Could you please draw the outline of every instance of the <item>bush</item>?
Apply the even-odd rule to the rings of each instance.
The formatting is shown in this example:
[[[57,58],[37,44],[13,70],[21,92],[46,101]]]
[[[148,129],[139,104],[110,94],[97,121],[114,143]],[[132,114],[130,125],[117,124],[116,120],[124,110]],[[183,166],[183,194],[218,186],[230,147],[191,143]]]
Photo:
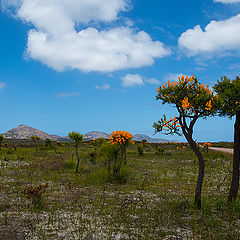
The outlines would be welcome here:
[[[96,163],[97,152],[95,148],[94,150],[91,149],[87,151],[87,157],[93,165],[94,164]]]
[[[120,176],[120,174],[123,164],[121,157],[121,149],[119,145],[115,144],[114,145],[110,144],[103,144],[100,149],[100,152],[104,159],[107,165],[108,173],[110,181],[111,180],[117,180]]]
[[[43,205],[42,194],[47,191],[46,190],[48,186],[48,183],[44,184],[46,185],[33,186],[29,186],[25,188],[22,192],[28,199],[31,199],[33,206],[39,209],[42,209],[44,204]]]
[[[157,147],[155,151],[155,154],[159,156],[164,154],[164,149],[160,147]]]
[[[137,148],[138,154],[138,156],[143,156],[144,155],[143,148],[142,146],[138,146]]]

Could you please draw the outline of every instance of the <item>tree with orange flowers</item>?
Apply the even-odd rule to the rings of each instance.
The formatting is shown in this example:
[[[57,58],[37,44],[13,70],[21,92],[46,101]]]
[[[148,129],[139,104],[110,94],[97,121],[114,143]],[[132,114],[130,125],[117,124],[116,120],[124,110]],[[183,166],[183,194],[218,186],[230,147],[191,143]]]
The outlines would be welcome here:
[[[114,145],[115,144],[116,144],[120,145],[121,149],[121,159],[119,165],[118,169],[117,167],[117,172],[119,172],[124,158],[124,165],[126,165],[126,149],[129,144],[134,144],[134,142],[132,140],[133,137],[132,134],[126,131],[116,130],[116,132],[112,131],[114,132],[110,133],[109,142],[110,143]]]
[[[210,148],[212,144],[208,142],[204,142],[203,146],[205,150],[206,149],[207,154],[209,151],[209,146]]]
[[[240,154],[240,77],[236,76],[235,80],[231,80],[226,77],[222,77],[220,81],[215,84],[213,88],[219,96],[220,106],[218,111],[220,116],[227,116],[230,118],[235,117],[234,130],[234,146],[233,163],[232,180],[229,194],[228,199],[230,201],[236,200],[238,192],[239,186],[239,176]]]
[[[197,156],[199,164],[199,170],[197,183],[195,191],[195,202],[198,208],[201,209],[201,193],[204,175],[204,171],[205,165],[203,156],[197,145],[195,140],[193,138],[194,127],[196,123],[199,118],[205,118],[209,116],[213,116],[216,112],[218,104],[218,96],[215,96],[210,89],[208,83],[206,86],[202,83],[199,82],[197,78],[193,75],[192,77],[184,76],[178,78],[178,81],[169,82],[169,81],[162,85],[157,90],[156,100],[161,100],[163,104],[172,104],[176,108],[178,115],[173,118],[167,119],[165,115],[157,122],[152,125],[155,129],[155,133],[162,132],[166,134],[176,134],[181,135],[181,131],[182,132],[196,156]]]

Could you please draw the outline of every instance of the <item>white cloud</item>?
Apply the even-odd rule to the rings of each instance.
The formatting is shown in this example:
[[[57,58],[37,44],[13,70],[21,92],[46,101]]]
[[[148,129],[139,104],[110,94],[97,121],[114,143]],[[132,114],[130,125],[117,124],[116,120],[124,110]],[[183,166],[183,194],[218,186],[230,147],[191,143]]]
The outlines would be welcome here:
[[[104,84],[100,86],[98,85],[96,85],[95,88],[99,90],[109,90],[110,89],[110,85],[108,84]]]
[[[158,79],[154,78],[149,78],[151,79],[146,79],[145,82],[155,85],[159,85],[160,83],[160,81]]]
[[[122,86],[127,87],[139,86],[144,85],[143,77],[141,75],[135,74],[127,74],[126,76],[122,78]]]
[[[62,92],[64,93],[60,93],[56,95],[56,97],[61,98],[66,98],[71,97],[78,96],[81,94],[78,92]]]
[[[240,51],[240,14],[234,17],[221,21],[212,21],[206,26],[204,32],[201,28],[199,24],[192,29],[189,29],[181,35],[181,36],[178,40],[179,47],[186,51],[187,55],[191,56],[199,54],[205,54],[222,53],[228,51]]]
[[[170,54],[170,50],[163,45],[160,41],[153,41],[147,33],[143,31],[137,31],[133,28],[129,27],[120,27],[101,31],[91,27],[77,31],[75,27],[77,25],[82,26],[81,23],[87,24],[92,21],[99,21],[110,22],[116,20],[120,11],[128,11],[128,0],[33,0],[22,0],[22,4],[17,10],[17,17],[26,22],[32,23],[35,28],[29,31],[27,49],[27,55],[31,58],[39,61],[58,71],[63,71],[69,69],[76,69],[86,72],[91,71],[110,72],[122,69],[137,68],[154,64],[154,58],[160,58]],[[2,0],[7,2],[10,0]]]
[[[170,81],[178,81],[178,77],[186,76],[189,74],[175,73],[168,73],[166,76],[165,74],[164,81],[165,82],[169,80]]]
[[[240,0],[214,0],[214,2],[218,2],[230,4],[233,3],[240,3]]]
[[[6,83],[2,82],[0,82],[0,90],[6,87]]]

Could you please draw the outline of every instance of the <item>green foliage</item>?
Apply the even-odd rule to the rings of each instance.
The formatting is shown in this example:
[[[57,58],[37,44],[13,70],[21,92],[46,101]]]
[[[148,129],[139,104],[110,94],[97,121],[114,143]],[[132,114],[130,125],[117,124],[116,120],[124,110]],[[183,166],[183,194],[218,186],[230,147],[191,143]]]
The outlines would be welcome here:
[[[180,136],[181,136],[180,129],[179,131],[179,126],[176,124],[167,124],[167,119],[165,113],[162,118],[156,122],[153,123],[153,127],[155,130],[155,134],[159,132],[162,132],[163,130],[167,131],[163,133],[165,133],[165,135],[169,135],[176,134]],[[163,128],[166,127],[167,129]],[[170,118],[171,123],[172,122]]]
[[[106,139],[102,138],[97,138],[95,141],[95,142],[97,146],[101,146],[103,144],[107,142]]]
[[[158,146],[155,151],[155,154],[159,156],[164,154],[164,149]]]
[[[73,131],[69,133],[68,136],[69,138],[77,144],[78,144],[82,143],[83,139],[83,135],[80,134],[80,133]]]
[[[45,146],[47,147],[51,147],[52,146],[52,142],[48,137],[45,141]]]
[[[33,142],[38,142],[41,138],[35,135],[34,135],[30,137]]]
[[[0,135],[0,144],[4,139],[3,135]]]
[[[148,140],[144,139],[141,141],[144,148],[146,147],[148,142],[146,141]]]
[[[96,149],[91,149],[87,151],[87,156],[90,160],[91,163],[95,164],[96,162],[97,157],[97,153]]]
[[[101,146],[100,151],[107,165],[108,172],[109,178],[110,179],[114,180],[118,179],[121,170],[123,165],[122,162],[123,160],[121,156],[121,146],[120,146],[117,144],[110,144],[106,143]]]
[[[235,76],[237,77],[232,81],[225,76],[220,79],[222,80],[218,80],[217,84],[215,84],[213,88],[214,88],[215,92],[219,95],[219,108],[218,110],[221,116],[227,116],[231,118],[232,117],[236,115],[236,114],[240,109],[240,80],[239,76]]]
[[[213,116],[216,112],[218,108],[218,103],[217,98],[211,91],[207,85],[206,87],[203,83],[199,82],[197,78],[193,77],[188,78],[180,77],[178,82],[172,82],[168,81],[165,85],[160,86],[157,90],[156,100],[161,100],[163,105],[167,103],[173,105],[176,109],[179,115],[168,121],[167,120],[165,115],[157,122],[153,124],[154,130],[155,128],[155,133],[163,131],[166,134],[179,134],[179,130],[178,127],[185,127],[181,129],[184,130],[188,128],[192,129],[194,125],[198,118],[204,118],[208,116]],[[190,122],[187,121],[189,118]]]
[[[138,145],[137,149],[138,153],[138,156],[143,156],[144,154],[143,147],[139,145]]]

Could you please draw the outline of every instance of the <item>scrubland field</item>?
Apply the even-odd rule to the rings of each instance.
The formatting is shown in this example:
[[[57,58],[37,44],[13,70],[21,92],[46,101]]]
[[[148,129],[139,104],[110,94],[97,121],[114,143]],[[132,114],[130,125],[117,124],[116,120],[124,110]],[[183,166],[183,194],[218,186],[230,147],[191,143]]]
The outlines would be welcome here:
[[[25,143],[18,143],[12,143],[0,150],[0,239],[6,240],[19,239],[108,239],[240,239],[240,200],[228,204],[227,199],[231,178],[232,156],[220,153],[202,150],[206,161],[205,175],[202,193],[202,209],[198,210],[194,204],[194,193],[198,170],[198,163],[196,157],[188,147],[182,149],[182,144],[147,144],[137,143],[128,147],[127,152],[127,165],[122,167],[118,176],[113,176],[109,170],[109,158],[101,145],[93,142],[82,143],[79,147],[79,155],[81,159],[79,173],[75,173],[76,163],[75,149],[72,143],[63,145],[54,143],[52,147],[45,147],[43,143],[38,145],[38,151],[37,156],[33,145]],[[165,151],[155,152],[158,145]],[[139,152],[139,146],[143,149],[143,155]]]

